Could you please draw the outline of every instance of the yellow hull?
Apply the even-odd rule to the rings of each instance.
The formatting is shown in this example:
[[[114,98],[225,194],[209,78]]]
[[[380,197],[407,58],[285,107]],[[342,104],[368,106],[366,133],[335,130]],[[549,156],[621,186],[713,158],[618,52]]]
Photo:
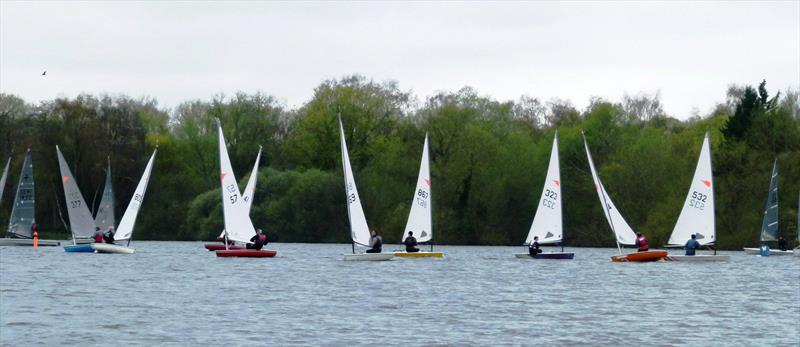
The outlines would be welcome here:
[[[398,257],[409,258],[426,258],[430,257],[441,258],[444,256],[443,252],[421,252],[423,251],[410,253],[402,251],[401,251],[399,252],[394,252],[394,256]]]

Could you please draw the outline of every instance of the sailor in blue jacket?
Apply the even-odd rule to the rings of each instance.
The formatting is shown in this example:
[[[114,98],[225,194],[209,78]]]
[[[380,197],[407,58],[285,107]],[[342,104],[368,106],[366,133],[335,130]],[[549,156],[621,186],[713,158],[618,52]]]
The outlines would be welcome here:
[[[686,242],[685,247],[685,255],[690,256],[694,256],[696,251],[700,246],[699,242],[696,239],[696,234],[691,234],[691,239]]]

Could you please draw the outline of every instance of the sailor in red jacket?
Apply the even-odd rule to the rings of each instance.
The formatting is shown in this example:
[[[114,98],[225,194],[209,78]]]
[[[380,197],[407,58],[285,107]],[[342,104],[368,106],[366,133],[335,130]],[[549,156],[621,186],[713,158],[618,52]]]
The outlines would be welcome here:
[[[650,250],[649,249],[648,241],[647,240],[641,233],[637,232],[636,235],[637,236],[635,244],[638,248],[638,252],[642,252]]]

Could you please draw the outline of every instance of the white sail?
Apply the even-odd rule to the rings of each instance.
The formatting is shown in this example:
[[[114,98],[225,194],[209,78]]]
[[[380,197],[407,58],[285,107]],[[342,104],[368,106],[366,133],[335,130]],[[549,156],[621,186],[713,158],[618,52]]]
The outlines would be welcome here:
[[[249,211],[245,209],[245,202],[240,194],[237,181],[235,177],[227,150],[223,132],[221,125],[218,128],[218,136],[220,159],[220,174],[222,193],[221,191],[224,219],[224,224],[228,239],[234,241],[249,243],[251,238],[256,234],[255,229],[249,216]]]
[[[418,242],[429,242],[432,238],[432,215],[431,182],[429,169],[428,138],[427,133],[424,142],[423,150],[416,188],[412,199],[412,203],[404,234],[402,235],[401,240],[404,240],[409,231],[413,231]]]
[[[339,118],[340,136],[341,143],[342,161],[344,175],[349,221],[350,221],[351,235],[353,242],[362,246],[368,247],[370,238],[370,233],[360,200],[349,159],[349,155],[347,150],[341,118]]]
[[[249,179],[245,188],[242,193],[242,197],[244,201],[244,207],[248,216],[250,212],[255,191],[257,182],[258,171],[259,165],[262,149],[260,147],[252,170]]]
[[[96,225],[74,178],[58,146],[56,146],[61,178],[67,209],[71,232],[77,238],[89,238],[95,233]]]
[[[115,211],[114,197],[111,172],[110,160],[109,160],[107,169],[104,189],[101,200],[95,215],[95,224],[104,232],[110,228],[108,227],[114,227],[115,223],[116,223],[114,209]]]
[[[9,220],[7,235],[10,237],[32,238],[32,233],[31,227],[35,220],[35,187],[31,149],[28,147],[23,161],[11,214]]]
[[[0,202],[2,202],[2,199],[9,169],[11,160],[10,156],[5,166],[1,177],[0,178]]]
[[[587,142],[584,135],[584,143],[587,156],[590,166],[591,173],[598,196],[605,215],[616,237],[618,243],[625,245],[635,245],[636,236],[634,232],[617,209],[605,189],[596,171],[588,146]]]
[[[532,224],[525,242],[527,244],[532,243],[535,236],[538,236],[539,243],[543,244],[556,243],[562,241],[563,222],[562,221],[562,209],[560,181],[560,169],[558,149],[558,136],[556,132],[553,142],[549,165],[539,205],[538,206]]]
[[[114,236],[114,240],[127,240],[131,238],[136,220],[147,188],[157,150],[156,148],[151,156],[146,166],[143,174],[137,186],[133,196],[129,203],[127,208],[121,219],[118,227]]]
[[[696,234],[697,241],[702,245],[715,243],[715,209],[712,171],[709,136],[706,132],[703,142],[696,168],[683,208],[668,242],[669,245],[683,245],[690,239],[692,234]]]

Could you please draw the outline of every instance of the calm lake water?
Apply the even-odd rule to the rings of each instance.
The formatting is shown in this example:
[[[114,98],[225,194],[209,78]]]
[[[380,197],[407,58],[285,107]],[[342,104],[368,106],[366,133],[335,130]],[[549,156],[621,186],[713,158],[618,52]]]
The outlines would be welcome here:
[[[0,344],[7,346],[36,345],[242,345],[246,344],[347,346],[352,345],[639,345],[800,346],[800,257],[749,257],[740,252],[719,252],[732,255],[731,263],[673,263],[621,264],[608,261],[615,249],[567,248],[577,253],[573,261],[522,260],[512,256],[523,247],[492,247],[438,246],[447,256],[441,260],[398,259],[387,262],[344,262],[340,254],[350,251],[351,245],[313,244],[269,244],[279,255],[272,259],[224,259],[204,250],[201,242],[134,242],[135,255],[85,254],[65,253],[62,248],[0,247]]]

